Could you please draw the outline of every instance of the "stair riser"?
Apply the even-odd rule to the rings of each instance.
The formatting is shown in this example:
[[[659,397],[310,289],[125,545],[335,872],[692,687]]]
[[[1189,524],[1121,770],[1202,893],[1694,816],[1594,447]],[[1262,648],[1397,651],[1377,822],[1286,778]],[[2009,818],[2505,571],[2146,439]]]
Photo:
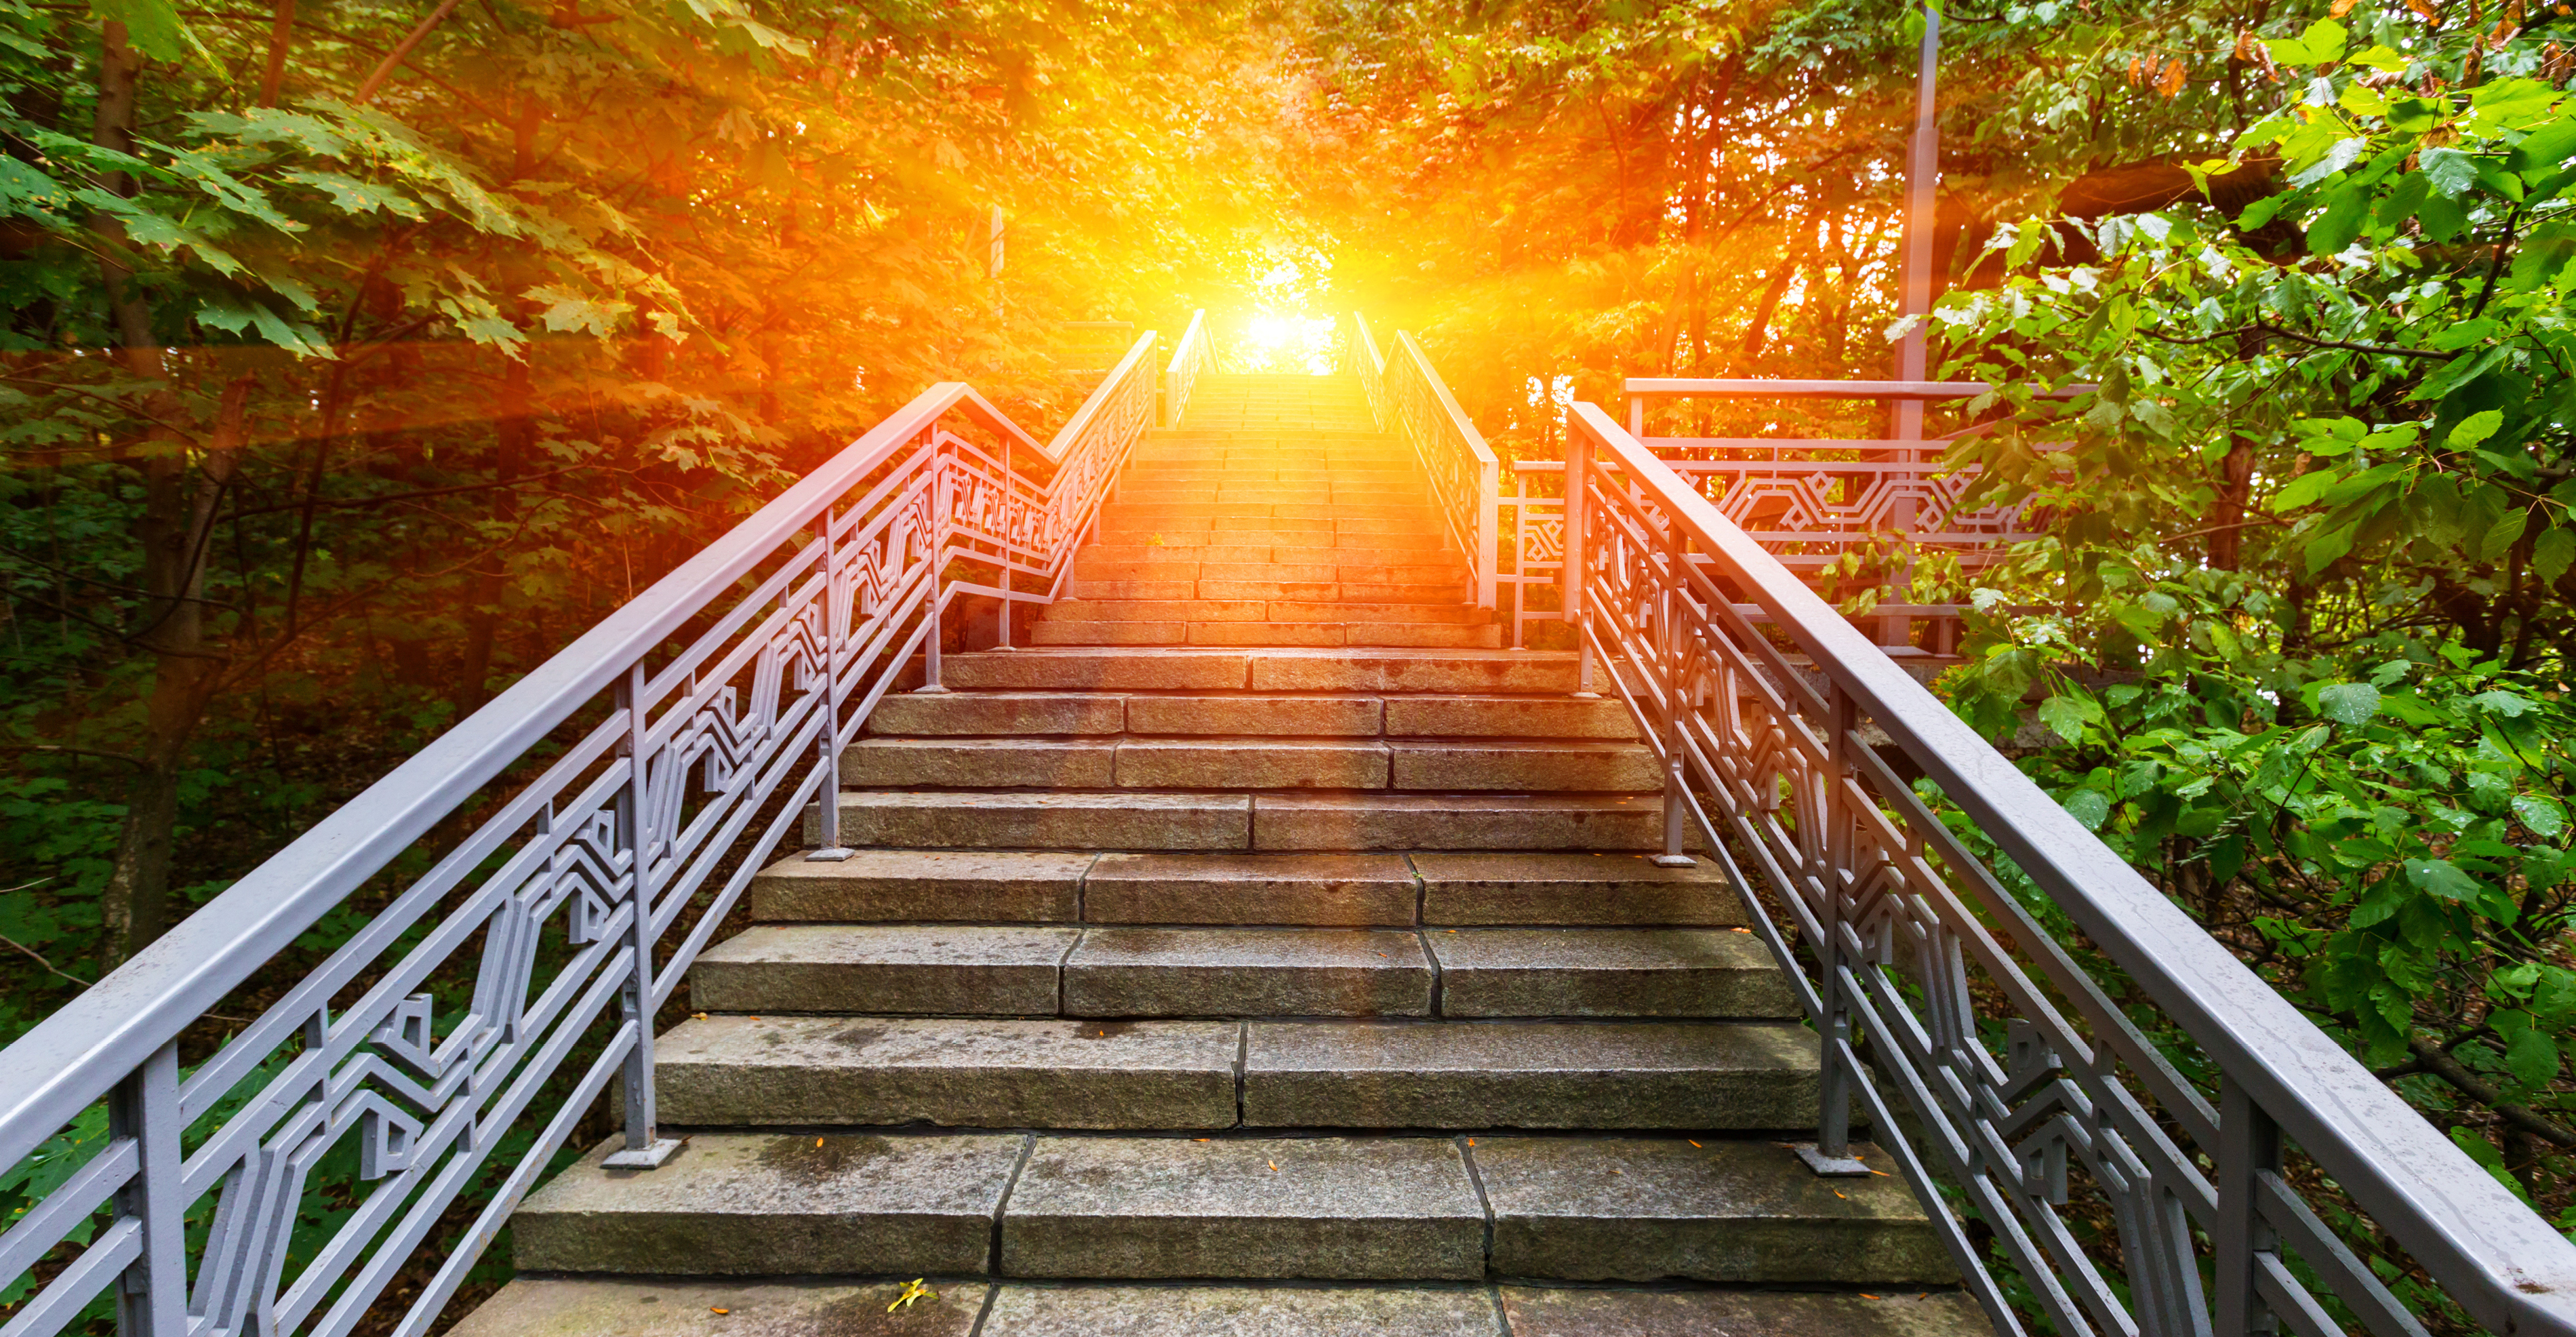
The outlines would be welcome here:
[[[1500,626],[1410,625],[1399,623],[1365,623],[1353,625],[1322,623],[1228,622],[1211,623],[1070,621],[1039,621],[1029,636],[1035,646],[1193,646],[1197,647],[1250,646],[1326,648],[1368,646],[1440,649],[1493,649],[1501,647]]]
[[[661,1039],[656,1066],[660,1117],[676,1126],[1043,1128],[1065,1130],[1279,1128],[1753,1130],[1813,1127],[1818,1089],[1813,1043],[1789,1028],[1716,1026],[1424,1025],[1159,1021],[1129,1023],[720,1017],[686,1024]]]
[[[883,738],[865,740],[843,751],[841,781],[858,789],[921,786],[968,788],[1312,789],[1546,792],[1647,792],[1661,784],[1658,764],[1644,749],[1581,743],[1481,747],[1471,744],[1274,743],[1251,737],[1200,742],[997,739],[955,743]]]
[[[1395,809],[1357,802],[1301,803],[1291,796],[1208,795],[1140,811],[1124,807],[1143,796],[1136,791],[1104,791],[1091,805],[1020,805],[999,794],[983,805],[966,802],[977,795],[844,796],[840,836],[847,847],[982,850],[1252,850],[1287,852],[1450,850],[1493,851],[1642,851],[1661,848],[1660,807],[1644,800],[1622,807],[1582,804],[1472,802]],[[820,833],[809,815],[805,839],[816,844]],[[870,802],[890,798],[908,799],[902,804]]]
[[[1751,1285],[1922,1287],[1956,1282],[1936,1237],[1898,1185],[1803,1176],[1788,1150],[1763,1142],[1511,1138],[1272,1139],[1076,1138],[1014,1134],[902,1136],[701,1133],[670,1164],[648,1174],[602,1170],[607,1144],[534,1195],[513,1217],[515,1260],[521,1271],[663,1275],[979,1276],[994,1273],[1031,1278],[1474,1281],[1491,1274],[1570,1280],[1681,1280]]]
[[[1411,927],[1418,919],[1430,926],[1736,926],[1746,922],[1739,897],[1710,868],[1660,869],[1635,856],[1545,855],[1390,855],[1222,856],[864,850],[845,862],[821,863],[790,856],[753,879],[747,909],[755,922],[934,922],[1367,926]]]
[[[1088,574],[1093,568],[1085,563],[1186,563],[1194,566],[1273,564],[1301,567],[1334,567],[1334,579],[1397,580],[1402,578],[1368,573],[1350,577],[1348,568],[1397,568],[1432,567],[1436,578],[1464,571],[1464,557],[1441,548],[1398,549],[1371,545],[1358,538],[1344,544],[1239,546],[1224,533],[1211,533],[1210,542],[1093,544],[1081,549],[1076,558],[1077,570]],[[1244,578],[1276,578],[1266,575],[1248,575]]]
[[[1467,596],[1468,586],[1462,579],[1435,584],[1396,585],[1292,580],[1243,580],[1203,578],[1107,579],[1077,577],[1070,585],[1071,597],[1083,601],[1214,601],[1275,600],[1383,605],[1396,604],[1424,606],[1426,612],[1438,613],[1452,610]],[[1088,610],[1068,610],[1064,616],[1077,620],[1102,620],[1078,615]]]
[[[1345,692],[1565,694],[1576,690],[1579,672],[1573,656],[1527,653],[1462,656],[1393,654],[1208,653],[1146,657],[1109,652],[1045,654],[1021,653],[948,656],[943,670],[947,686],[963,690],[1250,690],[1258,692]]]
[[[1492,610],[1456,604],[1317,601],[1271,598],[1176,598],[1172,599],[1092,599],[1049,605],[1040,622],[1061,622],[1306,623],[1389,623],[1409,626],[1432,625],[1484,625],[1492,621]]]

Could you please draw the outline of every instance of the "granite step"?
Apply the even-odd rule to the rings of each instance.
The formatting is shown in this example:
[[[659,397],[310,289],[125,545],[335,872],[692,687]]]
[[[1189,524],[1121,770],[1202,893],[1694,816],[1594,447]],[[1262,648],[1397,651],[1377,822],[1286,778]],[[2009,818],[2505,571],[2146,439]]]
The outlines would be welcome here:
[[[1196,647],[1233,646],[1290,647],[1376,646],[1418,648],[1492,649],[1501,646],[1501,628],[1496,625],[1421,625],[1403,622],[1332,623],[1128,621],[1077,621],[1085,604],[1057,604],[1068,612],[1035,623],[1030,639],[1039,647],[1076,646]]]
[[[1450,1284],[1313,1286],[1036,1284],[941,1278],[889,1320],[906,1287],[898,1282],[522,1276],[511,1281],[452,1330],[454,1337],[557,1337],[613,1333],[621,1337],[704,1337],[713,1314],[737,1337],[838,1337],[882,1333],[895,1337],[1212,1337],[1701,1337],[1722,1333],[1783,1337],[1988,1337],[1993,1330],[1972,1299],[1957,1291],[1879,1295],[1847,1292]]]
[[[1093,543],[1082,548],[1075,559],[1077,572],[1088,572],[1094,563],[1277,564],[1305,567],[1407,568],[1429,566],[1446,573],[1461,574],[1466,569],[1464,556],[1453,551],[1425,551],[1419,548],[1378,548],[1363,542],[1310,544],[1236,543],[1222,533],[1210,533],[1206,543]]]
[[[792,855],[754,876],[745,908],[753,922],[968,922],[1371,927],[1690,926],[1728,928],[1745,925],[1743,902],[1715,867],[1664,868],[1636,855],[1530,853],[1266,854],[1123,853],[862,849],[843,862],[812,862]]]
[[[1498,651],[1312,650],[1293,648],[1179,650],[1143,655],[1111,648],[1065,648],[950,655],[944,659],[945,686],[962,690],[1247,690],[1259,692],[1572,693],[1578,687],[1576,655],[1568,652]]]
[[[1290,584],[1329,584],[1419,586],[1445,589],[1465,584],[1467,577],[1463,564],[1444,562],[1375,565],[1334,560],[1312,563],[1295,563],[1270,560],[1223,561],[1177,555],[1177,550],[1160,550],[1142,559],[1090,556],[1076,560],[1074,580],[1078,589],[1086,582],[1162,581],[1259,582]]]
[[[965,850],[1188,851],[1253,850],[1283,852],[1406,850],[1513,851],[1642,851],[1662,848],[1661,804],[1653,795],[1609,794],[1210,793],[1124,789],[1039,792],[924,790],[848,790],[839,797],[842,844],[857,848],[911,847]],[[819,825],[809,811],[804,838],[809,845],[819,841]]]
[[[1309,522],[1243,523],[1229,522],[1219,529],[1206,522],[1183,522],[1104,525],[1096,531],[1100,546],[1106,549],[1142,548],[1170,551],[1200,548],[1235,553],[1254,548],[1305,552],[1330,551],[1370,554],[1348,559],[1355,562],[1416,563],[1439,560],[1438,554],[1451,551],[1445,531],[1372,532]],[[1315,560],[1283,555],[1276,560]]]
[[[1128,1018],[1317,1016],[1340,1017],[1781,1019],[1796,1015],[1796,1000],[1763,945],[1751,935],[1711,929],[1444,929],[1191,926],[769,923],[757,926],[702,952],[690,974],[694,1007],[704,1012]]]
[[[1206,601],[1277,600],[1363,604],[1384,603],[1453,606],[1461,604],[1466,581],[1451,574],[1431,583],[1401,584],[1298,579],[1181,577],[1175,578],[1078,578],[1068,583],[1070,601]]]
[[[873,737],[861,739],[842,752],[842,783],[870,788],[914,785],[958,788],[1317,789],[1341,790],[1653,792],[1661,782],[1660,763],[1640,744],[1586,740],[1502,741],[1315,739],[1255,735],[1184,738]]]
[[[672,1275],[1004,1276],[1029,1279],[1482,1281],[1489,1276],[1560,1280],[1915,1287],[1954,1284],[1955,1275],[1921,1208],[1895,1178],[1819,1179],[1782,1143],[1724,1139],[1487,1136],[1115,1137],[1039,1134],[821,1134],[700,1132],[668,1164],[647,1173],[606,1169],[612,1138],[530,1196],[512,1218],[515,1260],[522,1271]],[[1865,1163],[1886,1157],[1860,1143]]]
[[[1812,1128],[1817,1112],[1816,1048],[1810,1031],[1776,1024],[1692,1023],[1076,1020],[702,1015],[659,1038],[655,1055],[660,1114],[666,1126],[804,1127],[928,1126],[1072,1130],[1273,1128],[1619,1130]]]
[[[868,720],[869,733],[880,736],[961,736],[1232,735],[1294,737],[1370,737],[1631,740],[1636,736],[1632,718],[1620,701],[1556,696],[1452,694],[1393,695],[1257,693],[1128,695],[1108,692],[952,692],[940,694],[894,694],[883,699]]]

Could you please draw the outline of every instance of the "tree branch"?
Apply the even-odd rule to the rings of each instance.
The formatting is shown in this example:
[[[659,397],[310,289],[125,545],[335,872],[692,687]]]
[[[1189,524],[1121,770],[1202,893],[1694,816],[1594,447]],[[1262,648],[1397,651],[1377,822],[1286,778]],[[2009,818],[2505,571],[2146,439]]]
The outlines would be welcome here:
[[[2511,1126],[2565,1148],[2576,1149],[2576,1131],[2553,1122],[2525,1106],[2504,1101],[2501,1091],[2475,1074],[2441,1046],[2418,1036],[2409,1038],[2409,1049],[2427,1070],[2472,1099],[2493,1110]]]
[[[2169,335],[2156,330],[2142,328],[2141,332],[2165,342],[2183,345],[2196,345],[2228,340],[2240,340],[2248,334],[2285,339],[2308,346],[2447,362],[2456,356],[2455,352],[2361,343],[2317,338],[2265,322],[2258,323],[2195,337]]]

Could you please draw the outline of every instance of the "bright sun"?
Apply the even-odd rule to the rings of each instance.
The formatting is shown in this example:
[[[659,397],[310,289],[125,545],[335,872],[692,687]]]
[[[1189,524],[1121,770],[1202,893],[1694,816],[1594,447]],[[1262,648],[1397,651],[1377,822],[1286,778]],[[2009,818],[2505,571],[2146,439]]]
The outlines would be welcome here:
[[[1332,342],[1334,323],[1332,318],[1266,310],[1251,315],[1239,351],[1248,369],[1276,372],[1305,372],[1309,374],[1327,374],[1333,369]]]

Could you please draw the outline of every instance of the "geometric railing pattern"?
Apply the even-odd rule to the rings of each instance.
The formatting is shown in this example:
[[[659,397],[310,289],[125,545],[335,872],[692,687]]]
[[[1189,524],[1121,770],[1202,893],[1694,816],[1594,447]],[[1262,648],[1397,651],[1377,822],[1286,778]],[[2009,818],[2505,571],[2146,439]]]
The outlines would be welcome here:
[[[2300,1185],[2325,1176],[2475,1321],[2500,1334],[2576,1333],[2576,1249],[2061,808],[1673,469],[1591,403],[1569,413],[1568,490],[1577,503],[1555,532],[1576,576],[1565,593],[1589,685],[1616,693],[1664,765],[1668,855],[1695,843],[1732,877],[1763,940],[1792,977],[1825,1050],[1824,1127],[1803,1154],[1824,1174],[1859,1172],[1846,1121],[1855,1098],[1877,1144],[1927,1206],[1970,1288],[2008,1337],[2033,1330],[2005,1295],[2017,1285],[2054,1333],[2194,1337],[2289,1330],[2327,1337],[2351,1322],[2380,1337],[2409,1337],[2425,1329],[2319,1219]],[[2209,1089],[2184,1079],[1989,868],[1953,837],[1899,770],[1924,776],[2195,1046]],[[1991,1256],[1947,1205],[1945,1186],[1992,1235]],[[2112,1239],[2088,1243],[2077,1218],[2110,1222]]]
[[[964,384],[936,385],[515,684],[0,1053],[0,1168],[44,1155],[48,1190],[0,1231],[0,1286],[34,1279],[0,1334],[58,1333],[107,1296],[124,1334],[347,1334],[416,1257],[436,1260],[428,1284],[402,1300],[398,1337],[422,1334],[612,1080],[622,1078],[623,1164],[652,1167],[673,1147],[655,1131],[651,1023],[770,850],[819,796],[836,792],[840,752],[918,653],[936,683],[942,609],[960,595],[1043,602],[1057,586],[1120,465],[1155,413],[1155,335],[1145,333],[1052,442],[1039,443]],[[181,1036],[327,913],[364,912],[347,943],[183,1071]],[[448,1219],[469,1188],[489,1192],[471,1219]],[[838,812],[819,805],[829,846]]]
[[[1496,605],[1499,462],[1409,333],[1398,332],[1392,353],[1382,353],[1364,316],[1354,312],[1350,352],[1366,398],[1379,429],[1400,435],[1412,446],[1429,479],[1434,506],[1442,516],[1451,541],[1469,558],[1473,573],[1476,606],[1490,608]]]

